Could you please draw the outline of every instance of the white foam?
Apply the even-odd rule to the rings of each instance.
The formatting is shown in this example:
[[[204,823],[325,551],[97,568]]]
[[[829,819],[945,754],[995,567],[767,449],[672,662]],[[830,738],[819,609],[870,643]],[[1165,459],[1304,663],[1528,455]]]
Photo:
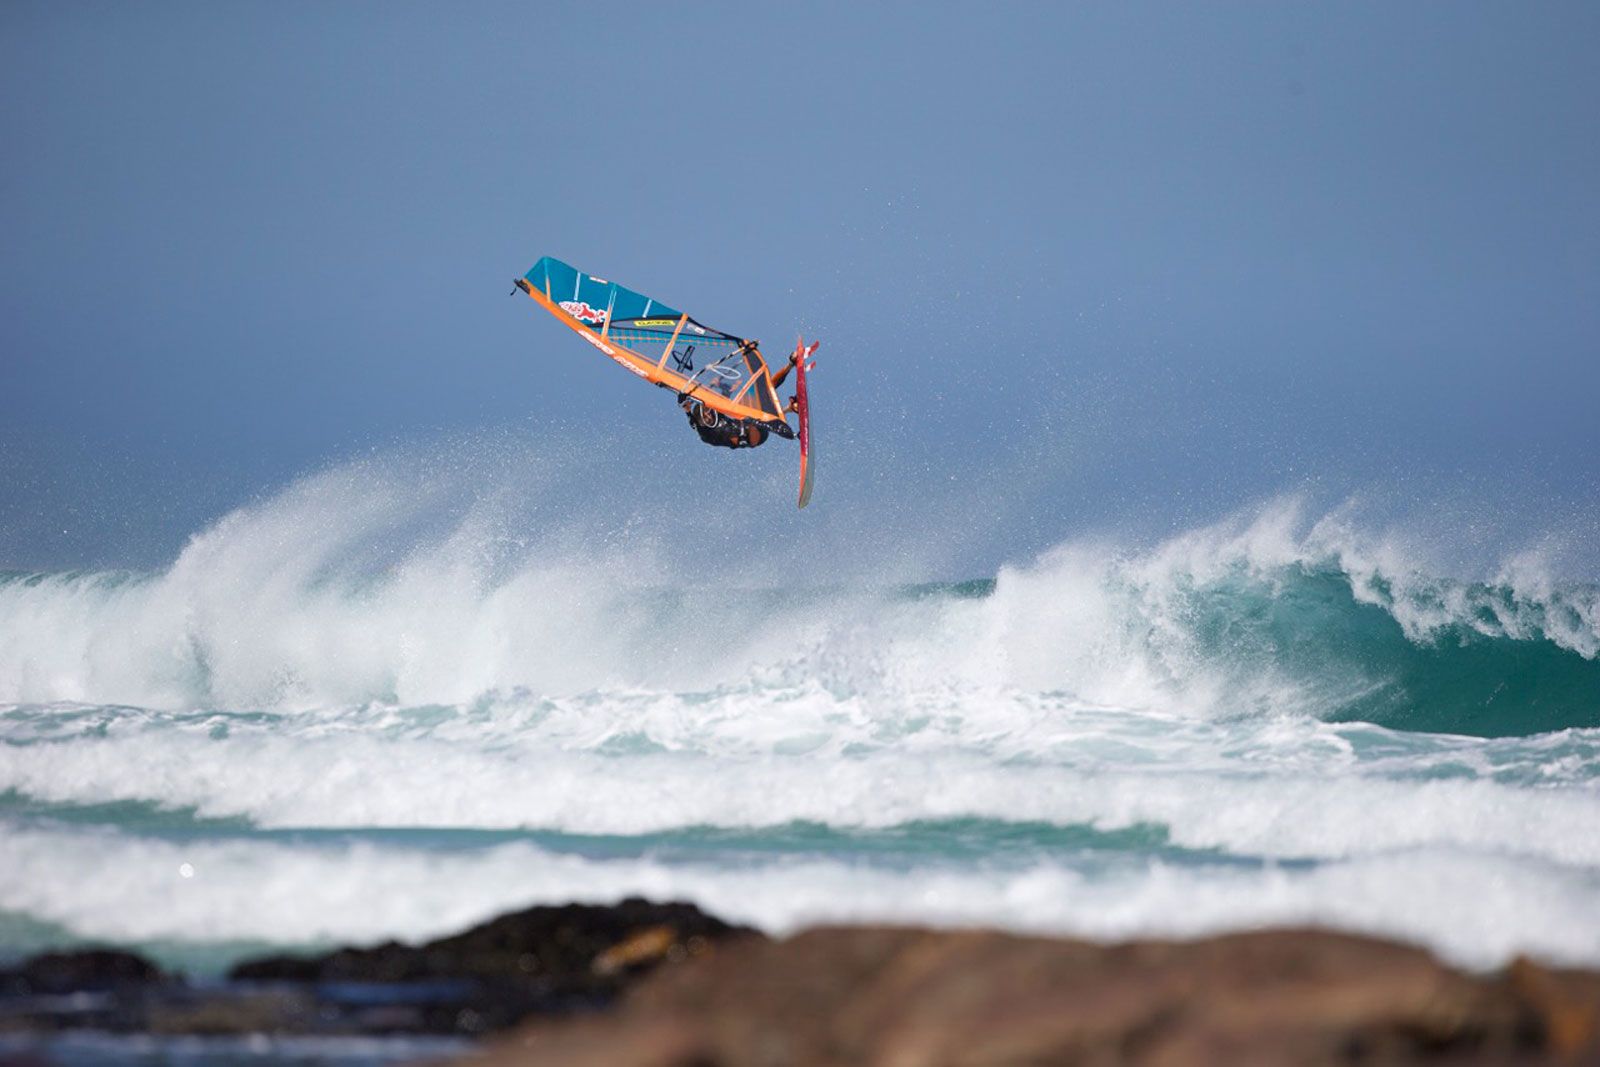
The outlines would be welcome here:
[[[839,697],[891,698],[938,707],[997,689],[1069,692],[1085,703],[1190,715],[1281,713],[1324,715],[1385,681],[1350,663],[1318,677],[1294,676],[1269,653],[1223,656],[1196,632],[1195,599],[1221,590],[1270,597],[1283,581],[1306,569],[1342,572],[1357,600],[1385,608],[1413,640],[1429,641],[1447,627],[1556,644],[1592,658],[1600,653],[1600,587],[1556,583],[1536,551],[1508,556],[1492,586],[1444,581],[1423,569],[1396,535],[1364,536],[1343,510],[1311,522],[1299,501],[1287,498],[1142,550],[1096,540],[1067,542],[1031,563],[1000,568],[993,597],[910,601],[870,590],[779,594],[759,552],[662,539],[629,522],[600,532],[538,515],[538,477],[480,485],[452,470],[421,476],[402,463],[372,460],[311,476],[265,503],[235,512],[193,539],[169,570],[139,581],[108,574],[0,584],[0,700],[22,703],[65,701],[150,707],[302,710],[379,703],[457,705],[522,688],[544,697],[631,689],[679,693],[813,680]]]
[[[550,702],[484,710],[481,717],[373,709],[336,723],[322,717],[230,724],[227,736],[212,736],[217,717],[103,726],[91,737],[0,745],[0,787],[52,802],[81,804],[136,799],[211,816],[244,816],[265,827],[423,826],[551,829],[582,833],[637,834],[688,826],[767,827],[801,820],[843,827],[885,827],[920,820],[972,817],[1118,828],[1146,822],[1166,827],[1178,845],[1284,858],[1340,858],[1426,845],[1488,849],[1567,863],[1600,865],[1600,794],[1594,775],[1597,731],[1529,741],[1422,737],[1298,720],[1192,722],[1017,699],[1005,707],[937,713],[911,707],[897,717],[842,713],[828,694],[795,692],[773,702],[740,692],[694,702],[643,695],[632,701]],[[1403,756],[1384,746],[1391,739],[1407,747]]]
[[[1600,963],[1600,930],[1592,906],[1600,884],[1594,873],[1465,850],[1429,848],[1295,869],[1180,866],[1147,859],[1095,874],[1047,859],[1019,868],[964,864],[906,871],[840,861],[775,862],[730,869],[638,859],[597,860],[552,853],[525,843],[439,853],[361,844],[314,846],[245,841],[195,843],[132,841],[101,831],[52,832],[21,830],[0,835],[0,908],[59,924],[85,940],[263,941],[290,944],[436,937],[510,909],[537,903],[606,902],[631,894],[694,901],[717,915],[779,933],[823,921],[890,921],[993,926],[1104,937],[1190,935],[1276,923],[1315,923],[1417,940],[1464,964],[1490,966],[1522,951],[1558,961]]]
[[[527,901],[688,894],[713,910],[780,928],[814,919],[882,917],[987,922],[1118,935],[1312,919],[1424,938],[1463,959],[1492,959],[1516,949],[1594,960],[1600,813],[1600,729],[1496,740],[1432,736],[1320,721],[1387,680],[1363,662],[1302,674],[1272,648],[1219,644],[1196,621],[1196,605],[1235,595],[1258,607],[1305,574],[1333,575],[1423,643],[1454,630],[1553,643],[1584,656],[1600,655],[1600,593],[1555,579],[1538,551],[1508,556],[1490,586],[1443,581],[1396,535],[1365,536],[1344,512],[1309,521],[1292,499],[1142,549],[1083,539],[999,572],[992,596],[970,599],[853,589],[773,593],[761,566],[714,554],[718,583],[697,583],[710,564],[624,524],[602,538],[565,524],[508,525],[497,493],[462,495],[450,474],[417,476],[392,463],[337,468],[223,520],[157,576],[58,576],[0,587],[0,792],[70,805],[135,800],[273,827],[466,827],[632,835],[694,827],[771,827],[799,821],[866,829],[965,817],[1113,828],[1156,825],[1179,847],[1246,858],[1244,866],[1125,864],[1103,877],[1045,857],[1028,868],[894,870],[825,860],[739,868],[584,860],[518,844],[456,853],[241,840],[187,844],[20,824],[0,838],[0,906],[66,924],[88,937],[343,939],[439,933]],[[1261,869],[1256,859],[1311,865]]]

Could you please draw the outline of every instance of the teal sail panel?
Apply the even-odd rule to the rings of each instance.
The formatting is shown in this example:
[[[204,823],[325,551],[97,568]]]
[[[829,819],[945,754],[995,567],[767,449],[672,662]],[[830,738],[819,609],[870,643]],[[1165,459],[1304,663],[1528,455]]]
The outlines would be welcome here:
[[[603,325],[609,312],[613,326],[637,321],[668,320],[675,325],[682,312],[634,290],[580,271],[565,262],[547,256],[540,259],[525,276],[527,282],[579,321],[598,329]]]

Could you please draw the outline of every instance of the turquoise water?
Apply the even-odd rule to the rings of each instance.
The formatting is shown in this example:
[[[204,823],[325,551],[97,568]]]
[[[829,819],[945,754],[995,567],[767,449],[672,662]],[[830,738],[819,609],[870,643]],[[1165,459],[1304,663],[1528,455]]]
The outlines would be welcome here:
[[[1512,554],[1472,577],[1455,577],[1335,517],[1313,518],[1289,500],[1144,545],[1066,540],[1052,551],[964,583],[784,582],[730,560],[719,584],[698,582],[648,539],[509,536],[472,514],[421,521],[396,489],[336,469],[222,520],[160,572],[13,574],[0,578],[0,949],[11,955],[87,942],[127,945],[202,976],[249,954],[441,935],[530,903],[676,897],[779,934],[812,922],[884,920],[986,925],[1104,937],[1194,934],[1268,924],[1312,922],[1417,940],[1468,966],[1495,966],[1518,952],[1595,965],[1600,959],[1600,586],[1558,572],[1538,553]]]

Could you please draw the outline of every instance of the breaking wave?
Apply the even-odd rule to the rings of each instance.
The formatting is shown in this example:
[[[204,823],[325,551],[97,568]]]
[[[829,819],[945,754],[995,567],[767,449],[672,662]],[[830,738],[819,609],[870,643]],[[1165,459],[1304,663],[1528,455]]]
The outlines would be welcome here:
[[[964,583],[906,584],[906,561],[832,558],[806,582],[745,529],[633,509],[600,523],[529,465],[484,473],[448,456],[354,462],[309,478],[200,532],[164,570],[0,576],[0,949],[113,940],[206,968],[260,947],[441,934],[510,906],[624,895],[686,896],[722,915],[780,930],[815,921],[881,919],[991,924],[1102,935],[1213,930],[1267,922],[1321,922],[1418,938],[1467,963],[1490,965],[1519,950],[1590,963],[1600,957],[1593,905],[1600,875],[1600,586],[1566,577],[1539,551],[1514,552],[1486,571],[1455,577],[1403,538],[1289,497],[1155,543],[1083,536]],[[894,547],[853,532],[846,546]]]
[[[1600,585],[1555,579],[1536,551],[1512,556],[1483,581],[1427,574],[1394,541],[1364,536],[1342,512],[1311,520],[1293,498],[1145,547],[1078,539],[984,579],[957,585],[775,587],[763,567],[722,553],[713,568],[682,566],[658,539],[625,524],[600,536],[560,520],[518,526],[507,517],[511,486],[467,499],[361,463],[310,477],[269,501],[235,512],[193,539],[161,573],[12,574],[0,577],[0,702],[118,704],[157,709],[306,710],[331,707],[465,705],[501,697],[567,698],[586,693],[775,694],[818,685],[840,703],[866,697],[879,709],[956,705],[1000,694],[1062,694],[1087,704],[1201,717],[1299,714],[1330,721],[1362,720],[1407,730],[1505,736],[1600,725]]]

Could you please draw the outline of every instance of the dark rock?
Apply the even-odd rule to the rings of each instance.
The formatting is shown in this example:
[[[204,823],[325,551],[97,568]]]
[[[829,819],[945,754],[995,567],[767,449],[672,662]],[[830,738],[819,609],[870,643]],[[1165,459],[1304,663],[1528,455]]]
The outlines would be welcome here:
[[[287,988],[247,990],[214,990],[188,996],[165,998],[149,1004],[141,1030],[157,1034],[186,1034],[225,1035],[259,1033],[291,1033],[315,1030],[319,1006],[311,992]]]
[[[400,982],[452,978],[507,979],[588,990],[613,988],[619,975],[662,962],[678,946],[685,957],[702,953],[711,943],[733,937],[758,936],[755,931],[723,922],[688,903],[656,903],[631,897],[615,905],[540,906],[502,916],[461,933],[415,946],[389,942],[368,948],[348,948],[318,957],[272,957],[240,963],[228,973],[233,980]],[[647,932],[659,951],[623,950]]]
[[[0,995],[19,996],[111,991],[167,980],[167,976],[154,964],[137,954],[109,949],[86,949],[45,953],[29,958],[16,968],[0,971]]]
[[[1422,950],[1373,939],[1313,930],[1264,931],[1193,941],[1108,945],[991,933],[861,928],[813,930],[783,942],[746,941],[683,967],[662,970],[640,983],[610,1016],[531,1026],[472,1062],[480,1067],[550,1064],[620,1067],[835,1067],[1006,1067],[1043,1064],[1408,1063],[1600,1062],[1600,974],[1548,969],[1521,960],[1499,975],[1473,976],[1447,967]]]
[[[287,1034],[451,1033],[474,1036],[508,1028],[529,1016],[592,1011],[609,1005],[623,988],[657,967],[706,955],[718,941],[761,935],[708,916],[689,904],[656,904],[634,897],[614,906],[538,907],[492,920],[464,932],[418,946],[390,943],[362,949],[348,948],[314,958],[278,957],[239,964],[225,982],[187,986],[135,954],[104,950],[48,953],[0,974],[0,1032],[37,1032],[88,1028],[120,1032],[223,1034],[265,1032]]]
[[[414,946],[390,942],[367,948],[349,948],[313,958],[286,956],[252,960],[235,966],[228,976],[232,981],[316,984],[324,999],[337,999],[334,989],[378,985],[387,990],[388,1009],[367,1011],[366,1017],[386,1022],[382,1028],[474,1034],[507,1028],[530,1014],[564,1014],[606,1007],[625,986],[661,964],[706,955],[718,941],[761,936],[751,929],[727,924],[686,903],[655,903],[632,897],[614,906],[576,905],[536,907],[500,917],[452,936]],[[455,990],[451,996],[411,998],[405,1010],[395,1010],[395,997],[405,1000],[406,989],[440,989],[440,982]]]
[[[40,954],[0,973],[0,1032],[43,1032],[70,1029],[126,1030],[141,1027],[145,1000],[162,992],[181,990],[182,983],[137,954],[107,949],[87,949]]]

